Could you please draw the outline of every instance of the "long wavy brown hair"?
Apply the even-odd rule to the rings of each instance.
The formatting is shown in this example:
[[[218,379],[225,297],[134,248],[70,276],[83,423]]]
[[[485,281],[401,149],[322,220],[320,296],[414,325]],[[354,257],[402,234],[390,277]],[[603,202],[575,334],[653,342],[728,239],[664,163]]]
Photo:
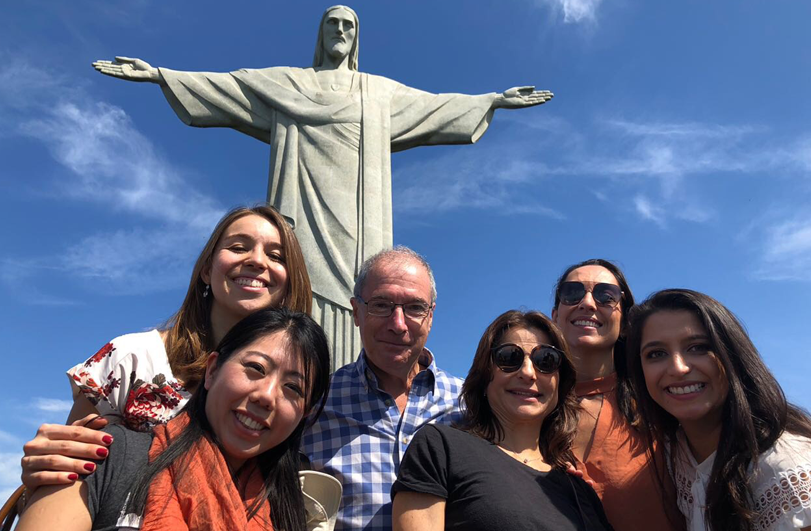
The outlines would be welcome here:
[[[492,359],[492,348],[498,345],[507,331],[511,329],[538,329],[549,337],[551,345],[563,351],[564,355],[559,371],[557,405],[543,421],[540,432],[540,449],[545,462],[552,466],[564,469],[575,460],[571,450],[578,423],[580,407],[574,392],[576,374],[564,337],[556,325],[545,314],[535,311],[510,310],[497,317],[486,329],[478,345],[473,363],[462,388],[462,401],[466,407],[463,420],[459,427],[488,441],[496,443],[504,438],[504,429],[490,407],[485,391],[493,378],[493,371],[498,370]]]
[[[752,463],[756,463],[760,454],[771,448],[784,431],[811,438],[811,420],[806,412],[787,401],[779,384],[767,367],[743,326],[731,311],[710,296],[687,289],[670,289],[657,292],[631,311],[627,355],[628,371],[642,424],[653,437],[649,441],[648,453],[655,457],[654,446],[679,448],[677,437],[679,421],[656,403],[648,392],[642,367],[641,344],[645,323],[655,313],[665,311],[685,311],[695,316],[706,330],[712,352],[728,377],[729,389],[723,408],[720,439],[706,491],[705,520],[713,531],[737,530],[746,531],[753,529],[755,515],[749,483]],[[663,467],[656,467],[660,484],[664,483],[660,471]],[[671,452],[671,467],[675,465],[676,452]]]
[[[186,295],[181,307],[165,324],[165,342],[168,358],[173,374],[180,379],[188,390],[194,389],[201,380],[204,373],[207,356],[215,347],[210,317],[213,296],[204,297],[205,284],[200,274],[210,267],[215,249],[223,233],[236,220],[249,215],[258,215],[268,220],[280,233],[288,279],[287,291],[281,305],[292,310],[310,314],[312,305],[312,294],[310,280],[298,241],[286,220],[272,206],[258,205],[253,207],[238,207],[227,213],[218,223],[195,263]]]

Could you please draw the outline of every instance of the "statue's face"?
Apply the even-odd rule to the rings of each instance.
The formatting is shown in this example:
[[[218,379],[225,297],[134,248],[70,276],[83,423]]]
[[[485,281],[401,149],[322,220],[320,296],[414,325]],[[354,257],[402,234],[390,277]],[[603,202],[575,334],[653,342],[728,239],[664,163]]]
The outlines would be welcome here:
[[[329,12],[323,24],[323,39],[322,44],[324,48],[324,52],[332,58],[343,58],[350,54],[355,40],[356,32],[355,20],[352,14],[344,9],[339,8]]]

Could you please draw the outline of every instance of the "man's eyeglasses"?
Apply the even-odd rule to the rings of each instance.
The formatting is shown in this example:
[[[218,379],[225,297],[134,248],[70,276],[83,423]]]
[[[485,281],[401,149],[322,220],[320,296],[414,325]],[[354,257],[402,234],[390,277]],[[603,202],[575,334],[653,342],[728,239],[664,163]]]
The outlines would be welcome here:
[[[403,312],[406,317],[417,320],[425,318],[431,311],[433,305],[423,302],[417,301],[399,304],[394,302],[382,299],[374,299],[367,302],[359,297],[354,298],[367,306],[367,314],[374,316],[381,317],[389,317],[397,306],[401,307]]]
[[[583,283],[578,281],[566,281],[561,284],[558,294],[560,303],[568,306],[572,306],[580,303],[588,292],[592,292],[592,297],[597,305],[604,306],[617,307],[621,300],[624,293],[617,285],[606,283],[597,283],[591,289],[587,289]]]
[[[515,344],[507,343],[492,348],[494,364],[505,373],[510,373],[518,371],[524,364],[525,355],[529,356],[534,367],[538,371],[545,374],[553,373],[559,369],[564,355],[560,350],[555,347],[548,345],[539,345],[532,349],[532,351],[527,355],[522,348]]]

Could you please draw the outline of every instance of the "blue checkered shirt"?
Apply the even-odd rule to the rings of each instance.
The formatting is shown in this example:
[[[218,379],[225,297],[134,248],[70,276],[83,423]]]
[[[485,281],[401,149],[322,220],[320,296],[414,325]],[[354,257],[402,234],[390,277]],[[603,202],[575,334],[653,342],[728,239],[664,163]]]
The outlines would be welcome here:
[[[367,364],[364,350],[357,361],[346,365],[334,373],[325,409],[314,425],[304,434],[302,449],[309,457],[314,470],[325,472],[339,479],[343,486],[343,495],[335,530],[391,531],[392,525],[392,506],[390,492],[397,475],[402,458],[413,436],[419,428],[429,423],[449,424],[460,420],[459,397],[463,381],[437,368],[431,353],[426,349],[419,361],[422,369],[412,381],[407,403],[402,416],[392,396],[379,389],[376,377]]]

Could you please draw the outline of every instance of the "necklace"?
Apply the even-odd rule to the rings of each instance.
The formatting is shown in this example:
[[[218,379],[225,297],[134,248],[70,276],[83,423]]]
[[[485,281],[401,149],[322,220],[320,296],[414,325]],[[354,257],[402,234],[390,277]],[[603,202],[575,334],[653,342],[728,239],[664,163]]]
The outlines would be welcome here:
[[[523,458],[517,453],[499,444],[497,444],[498,447],[505,451],[514,458],[526,464],[542,459],[542,455],[531,459]]]

